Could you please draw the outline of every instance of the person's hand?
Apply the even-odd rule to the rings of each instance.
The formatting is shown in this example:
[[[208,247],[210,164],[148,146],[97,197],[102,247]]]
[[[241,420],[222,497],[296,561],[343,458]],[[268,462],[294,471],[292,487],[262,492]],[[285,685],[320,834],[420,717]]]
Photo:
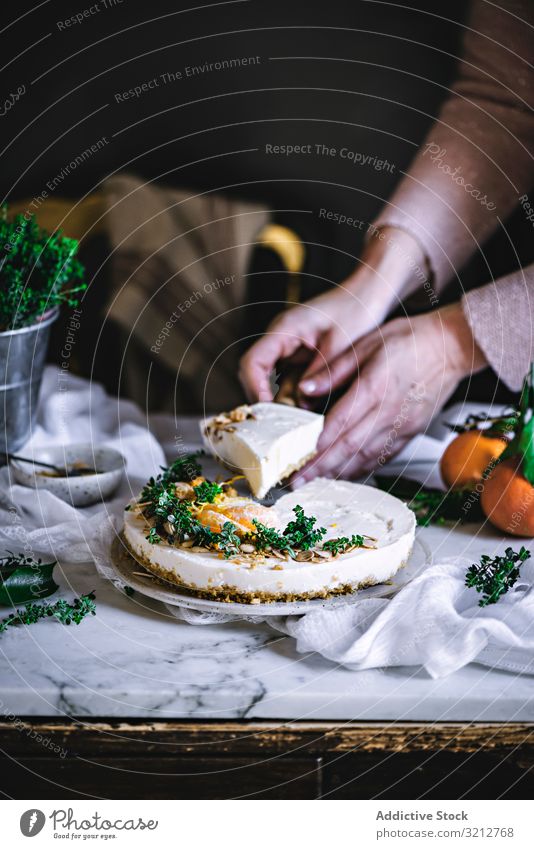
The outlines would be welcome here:
[[[250,400],[272,401],[271,377],[277,364],[283,361],[286,367],[298,365],[301,372],[301,389],[310,389],[305,384],[355,342],[380,325],[399,300],[410,288],[415,269],[425,263],[418,245],[409,234],[386,227],[367,245],[356,271],[338,288],[284,312],[273,322],[262,338],[253,345],[241,360],[239,377]]]
[[[295,486],[318,476],[353,478],[384,463],[397,453],[413,436],[422,431],[443,405],[464,377],[484,367],[486,361],[476,343],[461,308],[459,304],[413,318],[396,319],[368,335],[342,354],[326,368],[314,375],[313,396],[325,395],[344,383],[351,375],[355,377],[348,390],[328,413],[316,456],[292,481]]]
[[[250,400],[271,401],[273,397],[271,377],[278,363],[288,369],[299,366],[303,381],[317,369],[321,369],[344,351],[353,341],[376,327],[377,323],[374,312],[353,293],[341,287],[331,292],[320,296],[286,311],[276,318],[264,334],[240,360],[240,379]]]

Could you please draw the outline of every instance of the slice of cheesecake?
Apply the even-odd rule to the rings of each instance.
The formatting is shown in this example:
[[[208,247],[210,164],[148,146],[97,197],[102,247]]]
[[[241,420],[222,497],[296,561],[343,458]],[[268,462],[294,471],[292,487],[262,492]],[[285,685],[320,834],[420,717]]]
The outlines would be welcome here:
[[[261,402],[249,406],[245,405],[228,412],[206,419],[201,425],[204,443],[208,451],[225,465],[245,475],[254,496],[262,499],[272,487],[299,469],[315,455],[318,440],[324,425],[324,416],[305,410],[283,404]]]

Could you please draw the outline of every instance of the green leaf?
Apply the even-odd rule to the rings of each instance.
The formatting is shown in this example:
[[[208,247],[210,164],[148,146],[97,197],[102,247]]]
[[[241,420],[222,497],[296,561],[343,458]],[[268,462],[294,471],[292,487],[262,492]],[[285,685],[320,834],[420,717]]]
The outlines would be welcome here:
[[[500,457],[500,461],[510,458],[517,458],[521,463],[521,469],[528,482],[534,486],[534,363],[533,361],[525,378],[522,389],[519,407],[519,415],[514,437]]]
[[[531,416],[528,422],[524,424],[520,435],[519,448],[523,458],[522,469],[524,475],[531,485],[534,485],[534,416]]]
[[[19,555],[11,555],[0,560],[0,605],[9,606],[46,597],[54,593],[59,588],[53,578],[53,571],[56,561],[44,565],[39,561]]]

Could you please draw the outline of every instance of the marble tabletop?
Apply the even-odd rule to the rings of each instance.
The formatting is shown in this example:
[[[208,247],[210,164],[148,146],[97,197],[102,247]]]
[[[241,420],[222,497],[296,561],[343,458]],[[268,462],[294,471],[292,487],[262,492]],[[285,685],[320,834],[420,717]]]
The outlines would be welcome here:
[[[319,656],[297,653],[293,639],[263,625],[235,622],[222,625],[192,625],[176,620],[163,605],[137,593],[131,598],[96,574],[93,563],[56,566],[56,577],[66,598],[95,589],[97,597],[97,615],[76,626],[65,627],[48,619],[26,629],[10,629],[2,635],[0,647],[0,716],[14,716],[147,718],[153,721],[183,718],[202,720],[245,719],[432,721],[534,721],[534,677],[472,664],[444,679],[434,680],[416,666],[356,672],[337,666]],[[492,530],[466,525],[455,531],[440,526],[418,530],[424,540],[438,557],[461,553],[473,558],[502,542]]]

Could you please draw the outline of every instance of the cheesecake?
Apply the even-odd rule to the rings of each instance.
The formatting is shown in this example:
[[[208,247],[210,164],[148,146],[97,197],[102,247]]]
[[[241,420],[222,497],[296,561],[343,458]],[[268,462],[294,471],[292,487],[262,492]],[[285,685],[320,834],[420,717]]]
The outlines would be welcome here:
[[[228,484],[213,484],[198,477],[188,482],[150,481],[140,497],[127,506],[124,516],[123,540],[134,559],[152,575],[184,592],[219,601],[248,603],[296,601],[352,593],[360,589],[388,581],[408,560],[415,539],[415,515],[403,502],[383,491],[355,483],[318,478],[294,492],[283,495],[271,508],[238,494]]]
[[[200,425],[205,448],[227,467],[244,475],[254,496],[263,499],[270,489],[306,464],[316,453],[318,440],[324,425],[324,416],[304,409],[283,404],[259,402],[251,405],[244,405],[229,412],[208,418]]]

